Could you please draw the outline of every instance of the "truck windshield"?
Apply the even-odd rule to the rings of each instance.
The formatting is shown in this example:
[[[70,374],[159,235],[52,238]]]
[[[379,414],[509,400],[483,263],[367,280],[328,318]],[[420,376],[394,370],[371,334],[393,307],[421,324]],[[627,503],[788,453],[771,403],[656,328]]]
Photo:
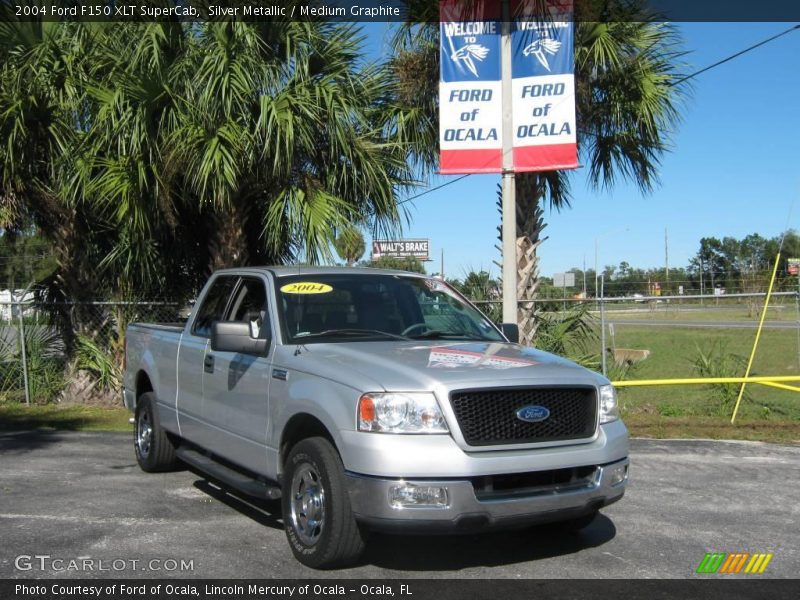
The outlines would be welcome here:
[[[343,342],[406,339],[420,340],[427,339],[504,341],[503,337],[484,315],[466,302],[448,284],[436,279],[412,276],[377,274],[319,274],[281,277],[276,280],[278,304],[284,335],[288,343]]]

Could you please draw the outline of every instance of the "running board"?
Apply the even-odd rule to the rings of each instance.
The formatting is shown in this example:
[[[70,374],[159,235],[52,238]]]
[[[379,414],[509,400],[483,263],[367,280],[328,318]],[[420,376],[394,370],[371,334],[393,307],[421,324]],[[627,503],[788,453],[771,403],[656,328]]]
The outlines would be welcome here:
[[[254,478],[232,468],[228,467],[201,453],[187,446],[181,446],[175,451],[178,458],[215,479],[234,488],[239,491],[250,496],[275,500],[281,498],[281,492],[279,487]]]

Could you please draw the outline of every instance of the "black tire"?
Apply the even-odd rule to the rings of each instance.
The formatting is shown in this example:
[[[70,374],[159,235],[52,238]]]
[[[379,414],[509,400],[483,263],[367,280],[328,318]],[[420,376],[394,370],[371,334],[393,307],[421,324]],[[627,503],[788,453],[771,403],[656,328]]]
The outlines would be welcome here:
[[[136,406],[134,422],[134,443],[137,462],[143,471],[153,473],[173,470],[179,465],[175,453],[175,446],[166,431],[161,427],[155,405],[156,401],[154,393],[150,392],[144,394],[139,398]]]
[[[589,526],[599,514],[598,509],[580,517],[552,523],[552,526],[556,529],[562,532],[577,532]]]
[[[360,556],[365,546],[365,537],[352,513],[342,462],[337,452],[327,438],[315,437],[300,441],[290,450],[284,467],[282,491],[282,507],[287,539],[297,560],[307,566],[317,569],[327,569],[353,564]]]

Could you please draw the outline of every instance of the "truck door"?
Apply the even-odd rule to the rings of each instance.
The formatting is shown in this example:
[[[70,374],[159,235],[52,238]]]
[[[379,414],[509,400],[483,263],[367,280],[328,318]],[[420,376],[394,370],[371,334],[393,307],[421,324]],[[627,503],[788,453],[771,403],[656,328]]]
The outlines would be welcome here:
[[[186,439],[205,446],[212,436],[213,431],[203,419],[203,382],[204,362],[211,332],[212,323],[223,319],[239,277],[232,275],[221,275],[212,280],[206,292],[200,299],[191,326],[182,336],[177,358],[178,388],[177,403],[181,436]]]
[[[270,343],[264,356],[241,353],[212,351],[209,346],[206,351],[203,376],[203,420],[215,429],[216,437],[211,446],[217,453],[256,472],[263,473],[266,467],[267,443],[269,373],[274,344]],[[257,276],[242,276],[235,289],[224,320],[250,323],[252,337],[274,340],[274,336],[268,310],[265,280]]]

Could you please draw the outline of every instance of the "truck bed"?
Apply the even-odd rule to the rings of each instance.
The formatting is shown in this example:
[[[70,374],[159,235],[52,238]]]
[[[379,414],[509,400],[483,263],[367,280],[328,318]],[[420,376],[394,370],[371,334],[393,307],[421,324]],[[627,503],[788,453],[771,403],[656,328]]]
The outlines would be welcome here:
[[[126,360],[129,365],[147,366],[155,389],[160,390],[159,401],[163,403],[170,403],[174,412],[177,386],[176,375],[176,361],[180,342],[185,325],[181,323],[154,323],[138,322],[129,324],[126,333]],[[132,391],[136,389],[135,370],[126,369],[124,380],[124,389],[130,392],[124,396],[125,405],[130,409],[135,408],[135,398]]]

